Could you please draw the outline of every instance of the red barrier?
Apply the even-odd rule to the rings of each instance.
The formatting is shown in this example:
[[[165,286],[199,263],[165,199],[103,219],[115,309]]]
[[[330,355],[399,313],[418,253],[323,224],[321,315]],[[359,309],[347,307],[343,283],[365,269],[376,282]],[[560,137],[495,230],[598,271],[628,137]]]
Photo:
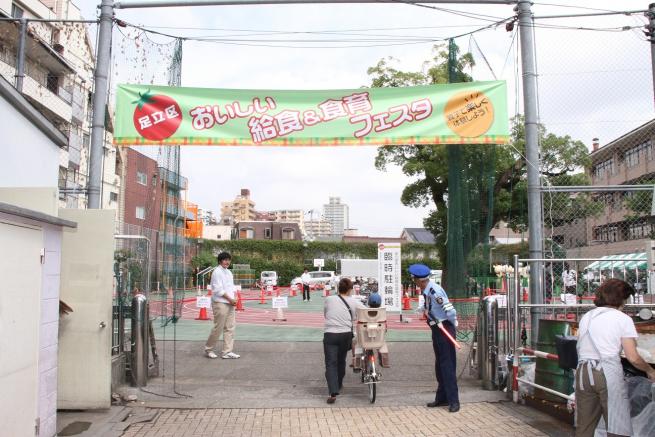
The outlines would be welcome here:
[[[259,304],[266,304],[265,293],[264,294],[264,290],[262,287],[260,295],[260,300]]]

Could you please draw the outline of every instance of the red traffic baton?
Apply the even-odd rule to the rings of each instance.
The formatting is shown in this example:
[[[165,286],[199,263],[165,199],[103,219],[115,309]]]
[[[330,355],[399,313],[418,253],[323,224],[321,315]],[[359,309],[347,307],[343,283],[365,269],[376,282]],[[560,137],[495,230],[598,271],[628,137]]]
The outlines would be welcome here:
[[[461,349],[461,345],[456,341],[446,329],[443,325],[442,322],[438,322],[438,324],[437,325],[442,332],[448,339],[457,349]]]

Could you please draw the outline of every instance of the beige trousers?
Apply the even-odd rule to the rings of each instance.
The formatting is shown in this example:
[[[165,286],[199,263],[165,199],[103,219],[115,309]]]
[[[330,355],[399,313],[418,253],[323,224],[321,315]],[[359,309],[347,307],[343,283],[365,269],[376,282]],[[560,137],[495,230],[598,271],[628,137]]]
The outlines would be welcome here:
[[[205,350],[213,350],[220,337],[221,333],[223,334],[223,341],[222,356],[233,351],[234,342],[235,320],[235,308],[233,305],[219,302],[212,302],[212,309],[214,317],[214,325],[205,346]]]

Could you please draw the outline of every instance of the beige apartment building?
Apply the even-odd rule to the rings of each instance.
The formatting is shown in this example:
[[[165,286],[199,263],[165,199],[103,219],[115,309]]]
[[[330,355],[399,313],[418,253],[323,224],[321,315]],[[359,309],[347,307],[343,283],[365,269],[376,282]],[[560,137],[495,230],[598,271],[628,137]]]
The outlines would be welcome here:
[[[655,120],[652,120],[601,147],[595,138],[590,156],[592,161],[589,173],[593,185],[599,189],[588,195],[595,202],[599,202],[599,213],[565,223],[553,228],[553,240],[566,249],[568,257],[597,257],[632,253],[645,251],[647,242],[655,236],[655,216],[651,215],[652,192],[634,191],[628,189],[616,191],[603,190],[603,186],[614,185],[638,185],[655,183],[655,153],[653,149],[655,134]],[[572,205],[576,202],[576,194],[570,194]],[[543,200],[546,206],[548,198],[546,194]]]
[[[237,195],[233,201],[221,202],[221,225],[233,225],[238,222],[247,221],[252,221],[256,220],[255,202],[250,197],[250,189],[241,189],[239,195]]]
[[[68,138],[68,146],[60,150],[59,165],[59,191],[60,207],[71,208],[86,208],[87,200],[88,173],[91,115],[92,111],[90,97],[93,87],[93,74],[95,63],[94,50],[87,25],[82,23],[33,22],[28,20],[25,50],[25,74],[20,91],[52,124]],[[26,19],[73,20],[83,19],[79,9],[71,0],[0,0],[0,16]],[[109,120],[104,151],[102,191],[102,209],[118,209],[121,180],[121,158],[118,151],[111,143],[111,120]],[[18,22],[0,21],[0,77],[17,87],[17,60],[20,26]]]

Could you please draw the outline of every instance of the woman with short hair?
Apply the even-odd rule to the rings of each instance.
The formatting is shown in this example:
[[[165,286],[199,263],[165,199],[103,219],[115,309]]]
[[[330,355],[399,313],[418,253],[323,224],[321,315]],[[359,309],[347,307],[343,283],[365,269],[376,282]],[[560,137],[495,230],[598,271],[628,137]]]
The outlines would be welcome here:
[[[597,290],[595,304],[598,308],[593,309],[583,316],[579,324],[577,348],[578,362],[575,377],[576,421],[576,437],[592,437],[602,416],[608,435],[621,436],[632,436],[630,409],[620,356],[622,349],[629,362],[647,374],[648,378],[655,382],[655,369],[651,368],[639,355],[636,348],[637,334],[633,320],[621,310],[629,296],[634,294],[634,290],[626,281],[611,279],[604,282]]]
[[[327,400],[327,404],[333,404],[342,387],[345,373],[347,352],[351,349],[354,332],[354,321],[356,321],[356,308],[364,307],[360,302],[349,296],[353,288],[352,280],[344,278],[339,281],[338,288],[338,295],[332,295],[325,298],[324,309],[325,325],[323,342],[326,368],[325,375],[328,384],[329,396]]]

